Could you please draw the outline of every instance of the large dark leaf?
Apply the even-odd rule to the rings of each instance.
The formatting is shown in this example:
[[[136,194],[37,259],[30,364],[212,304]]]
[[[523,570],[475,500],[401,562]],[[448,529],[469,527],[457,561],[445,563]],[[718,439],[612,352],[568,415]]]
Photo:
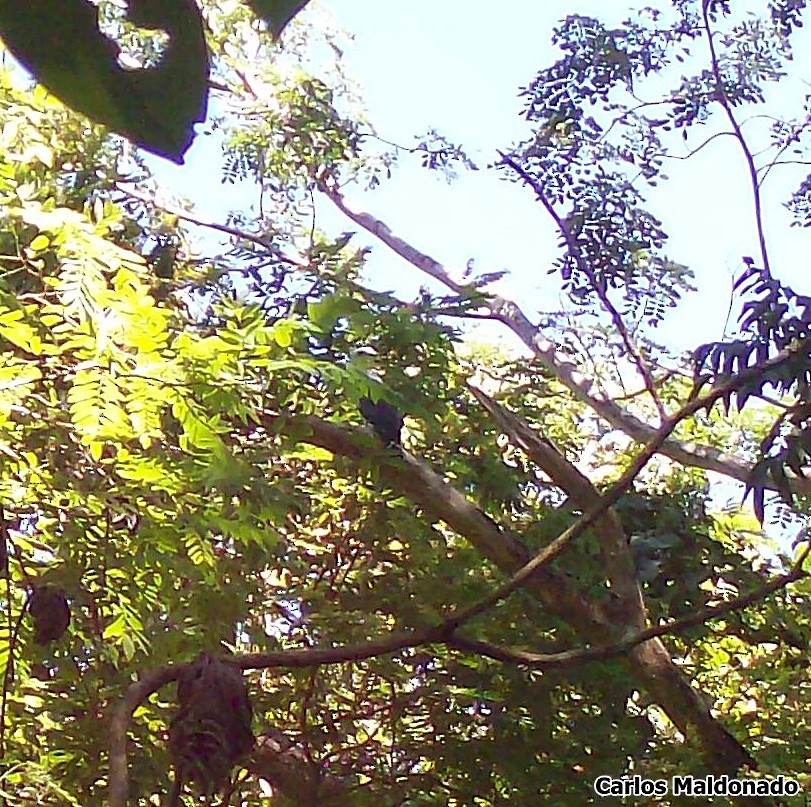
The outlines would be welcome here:
[[[96,7],[87,0],[0,0],[0,33],[6,45],[39,81],[68,105],[129,138],[136,144],[179,163],[193,138],[193,125],[205,118],[207,102],[208,56],[201,13],[193,0],[130,0],[130,19],[138,26],[166,30],[172,39],[163,58],[157,67],[141,70],[126,70],[117,63],[117,47],[98,30]]]
[[[171,38],[167,51],[158,66],[140,70],[125,70],[117,61],[118,49],[98,28],[96,7],[88,0],[0,0],[0,36],[18,60],[45,86],[69,106],[130,139],[136,144],[159,155],[180,163],[194,136],[194,124],[205,119],[207,109],[209,61],[201,12],[194,0],[129,0],[129,18],[136,26],[167,31]],[[300,0],[247,0],[255,12],[266,20],[275,35],[307,3]]]
[[[117,63],[117,47],[98,30],[96,7],[88,0],[0,0],[0,35],[8,48],[40,82],[72,108],[118,132],[149,151],[179,163],[194,138],[194,124],[205,119],[208,99],[208,53],[200,10],[194,0],[129,0],[130,20],[137,26],[167,31],[172,39],[160,65],[143,70],[126,70]],[[308,0],[247,0],[250,7],[267,22],[275,37],[306,4]]]

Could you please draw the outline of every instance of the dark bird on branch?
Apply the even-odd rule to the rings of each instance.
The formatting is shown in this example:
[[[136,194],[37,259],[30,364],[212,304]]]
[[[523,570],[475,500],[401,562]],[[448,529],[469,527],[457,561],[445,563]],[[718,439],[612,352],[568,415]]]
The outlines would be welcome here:
[[[359,410],[364,419],[371,425],[375,432],[388,448],[400,446],[400,435],[404,420],[402,414],[392,405],[383,399],[375,402],[366,397],[361,397],[359,401]]]

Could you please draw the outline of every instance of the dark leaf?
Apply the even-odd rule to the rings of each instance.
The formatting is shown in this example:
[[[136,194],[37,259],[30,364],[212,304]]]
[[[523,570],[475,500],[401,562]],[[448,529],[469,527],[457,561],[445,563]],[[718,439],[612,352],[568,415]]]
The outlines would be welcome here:
[[[307,5],[308,0],[246,0],[256,15],[262,18],[267,22],[274,37],[278,36],[294,16]]]
[[[125,70],[117,62],[118,47],[97,28],[97,8],[87,0],[0,0],[0,35],[11,52],[40,82],[69,106],[117,132],[150,151],[179,163],[192,141],[194,124],[205,119],[207,106],[208,55],[201,12],[194,0],[130,0],[130,19],[135,25],[168,31],[172,41],[158,66],[139,70]]]

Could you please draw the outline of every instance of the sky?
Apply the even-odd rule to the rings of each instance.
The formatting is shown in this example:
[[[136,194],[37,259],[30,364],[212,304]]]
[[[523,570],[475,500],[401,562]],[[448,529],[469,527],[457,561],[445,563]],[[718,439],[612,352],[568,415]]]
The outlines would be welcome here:
[[[519,115],[523,105],[517,91],[559,55],[549,42],[554,25],[568,13],[593,14],[615,25],[628,15],[631,5],[617,0],[513,0],[503,6],[480,0],[410,0],[406,3],[371,3],[366,0],[322,0],[320,7],[355,38],[344,52],[349,73],[358,81],[369,116],[381,137],[406,144],[432,126],[461,146],[483,167],[527,130]],[[557,254],[555,230],[530,191],[486,171],[464,174],[450,186],[438,174],[410,167],[401,169],[377,190],[364,193],[348,191],[349,198],[383,220],[415,246],[460,273],[471,257],[478,271],[510,270],[497,291],[520,300],[534,319],[538,311],[559,308],[558,281],[547,273]],[[757,255],[749,188],[741,154],[732,138],[717,140],[688,163],[675,161],[666,168],[671,180],[651,194],[650,204],[671,234],[669,256],[695,270],[698,289],[656,336],[679,352],[721,337],[729,310],[732,278],[740,269],[742,255]],[[247,186],[222,186],[218,179],[218,148],[201,136],[189,152],[186,166],[180,168],[155,160],[158,177],[196,201],[202,214],[222,219],[226,209],[250,204],[256,192]],[[801,291],[810,291],[803,260],[807,233],[790,227],[781,203],[805,171],[788,169],[766,187],[766,212],[769,240],[778,274]],[[373,284],[408,298],[427,280],[369,236],[359,233],[356,242],[373,245],[368,271]],[[794,64],[801,79],[783,83],[774,90],[778,99],[797,115],[807,88],[801,76],[811,76],[806,57]],[[319,206],[319,225],[329,232],[357,228],[324,205]],[[710,129],[694,134],[682,149],[693,148]]]

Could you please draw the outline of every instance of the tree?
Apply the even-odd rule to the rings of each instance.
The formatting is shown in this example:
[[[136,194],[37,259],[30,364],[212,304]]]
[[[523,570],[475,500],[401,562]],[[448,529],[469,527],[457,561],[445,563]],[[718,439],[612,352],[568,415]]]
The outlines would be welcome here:
[[[294,21],[281,54],[240,10],[203,6],[223,107],[226,179],[253,177],[263,197],[259,216],[209,224],[182,204],[164,204],[129,146],[60,106],[40,89],[22,91],[4,78],[0,180],[3,199],[0,304],[0,501],[6,557],[2,786],[8,803],[91,804],[190,798],[191,786],[230,792],[231,803],[256,804],[268,782],[279,804],[579,804],[596,802],[596,777],[779,773],[801,780],[808,729],[804,658],[808,628],[806,553],[762,555],[758,524],[743,512],[711,512],[705,469],[749,480],[765,418],[717,410],[795,358],[796,343],[729,371],[713,386],[692,382],[687,365],[666,370],[652,330],[689,287],[689,272],[664,254],[665,226],[646,210],[637,181],[659,179],[669,127],[690,132],[714,102],[729,113],[736,86],[717,79],[722,63],[756,101],[758,83],[777,75],[779,64],[754,62],[731,35],[707,74],[679,85],[663,123],[634,108],[630,92],[697,38],[731,22],[724,7],[679,2],[670,20],[641,16],[615,31],[581,15],[567,18],[555,36],[564,56],[526,88],[533,139],[501,152],[493,168],[528,186],[561,232],[560,275],[573,307],[538,326],[515,304],[489,291],[493,277],[456,274],[347,200],[346,188],[379,181],[408,150],[375,151],[375,134],[352,109],[338,62],[317,74],[304,70],[313,40],[305,19]],[[445,289],[405,302],[363,284],[364,250],[349,233],[332,238],[312,225],[312,200],[316,193]],[[519,360],[471,342],[456,323],[483,317],[505,324],[533,354]],[[402,448],[386,445],[364,423],[357,406],[362,399],[385,400],[408,416]],[[790,8],[745,25],[757,53],[786,52]],[[463,151],[434,133],[412,149],[428,167],[449,169],[467,161]],[[234,239],[226,254],[196,253],[188,225],[212,227]],[[246,671],[257,744],[245,757],[250,711],[234,670]],[[638,388],[622,394],[630,367],[638,373]],[[231,766],[248,772],[227,783]]]

